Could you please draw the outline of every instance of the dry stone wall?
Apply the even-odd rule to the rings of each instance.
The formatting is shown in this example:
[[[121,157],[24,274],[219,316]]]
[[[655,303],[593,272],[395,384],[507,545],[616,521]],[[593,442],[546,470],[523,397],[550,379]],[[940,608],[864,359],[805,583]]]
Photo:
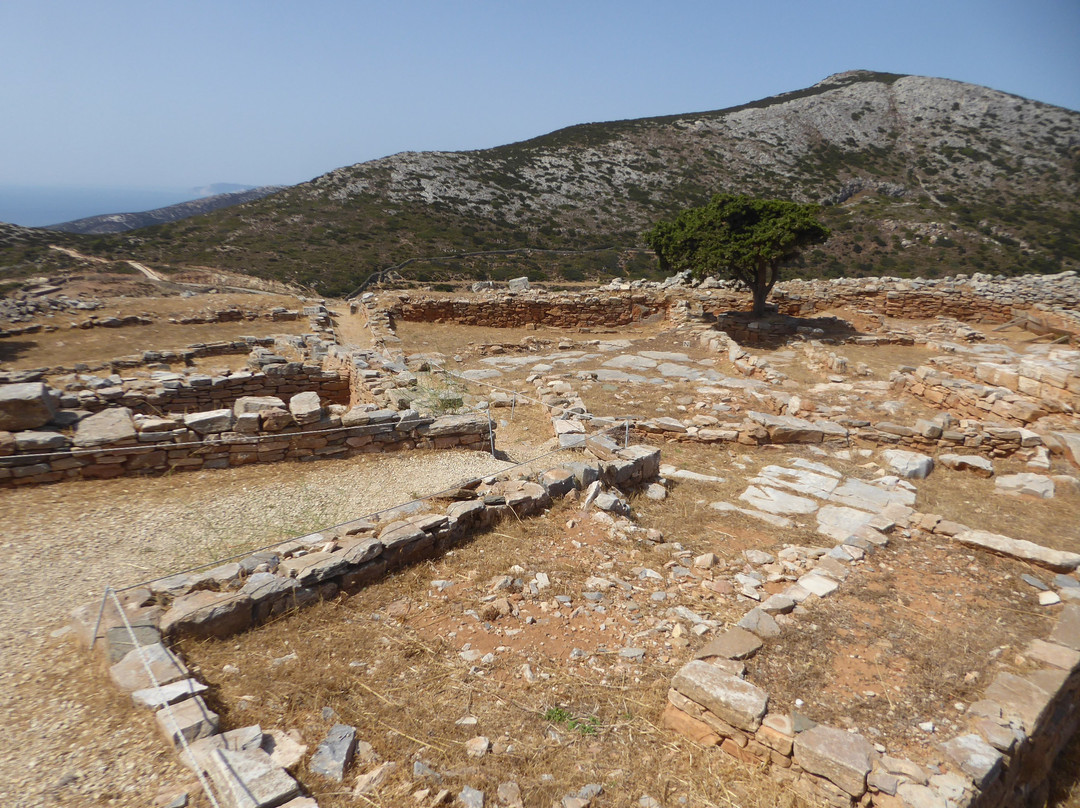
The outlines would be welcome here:
[[[620,451],[614,460],[572,464],[541,473],[538,483],[525,477],[465,483],[451,494],[454,502],[435,512],[424,512],[419,502],[340,525],[325,532],[302,536],[199,573],[188,572],[157,580],[76,609],[70,617],[76,638],[105,657],[113,685],[130,696],[137,707],[154,711],[162,735],[179,751],[182,764],[208,777],[224,806],[245,806],[274,804],[286,808],[319,808],[315,799],[301,795],[301,787],[286,769],[301,761],[302,748],[289,763],[282,759],[282,738],[255,726],[223,731],[220,718],[201,695],[208,690],[168,644],[180,636],[222,639],[290,611],[360,589],[393,570],[447,550],[506,517],[523,518],[543,511],[557,497],[587,486],[594,498],[601,478],[623,477],[641,482],[655,478],[659,465],[659,450],[636,446]]]
[[[889,544],[889,533],[897,528],[935,533],[968,546],[987,547],[966,537],[980,532],[898,505],[889,505],[873,520],[840,542],[795,584],[752,609],[738,624],[717,637],[676,673],[671,683],[663,724],[705,746],[716,746],[742,762],[766,766],[771,776],[790,785],[813,802],[843,808],[923,808],[927,806],[998,808],[1027,804],[1038,792],[1056,757],[1080,725],[1080,604],[1067,604],[1047,637],[1032,638],[1025,653],[1043,667],[1023,676],[1001,672],[968,711],[968,731],[937,745],[947,764],[946,770],[888,754],[888,750],[858,734],[771,709],[769,693],[745,678],[745,659],[767,651],[762,642],[777,633],[772,615],[787,612],[811,597],[826,597],[844,584],[847,566]],[[993,537],[995,549],[1015,542],[1005,537]],[[1067,568],[1074,569],[1080,558],[1070,555]]]
[[[226,468],[249,464],[341,458],[362,454],[418,449],[487,448],[492,440],[494,428],[486,417],[478,415],[421,416],[413,410],[399,411],[360,407],[342,412],[343,406],[323,413],[317,392],[294,395],[287,410],[282,399],[264,396],[239,399],[234,407],[167,418],[136,416],[127,408],[114,406],[81,421],[72,439],[55,432],[0,432],[0,488],[79,479],[99,479],[135,475],[153,475],[177,471]],[[307,419],[302,404],[295,403],[307,398]]]
[[[577,295],[531,292],[518,294],[487,295],[474,298],[418,298],[404,297],[388,309],[391,318],[419,322],[450,322],[466,325],[512,328],[521,328],[540,325],[563,328],[618,327],[641,321],[655,315],[662,315],[666,306],[666,298],[643,294],[587,294]]]

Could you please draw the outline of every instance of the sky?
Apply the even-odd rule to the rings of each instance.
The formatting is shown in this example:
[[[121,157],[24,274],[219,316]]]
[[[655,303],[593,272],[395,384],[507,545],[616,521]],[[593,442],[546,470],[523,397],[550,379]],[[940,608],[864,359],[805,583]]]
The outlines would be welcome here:
[[[958,79],[1080,110],[1080,3],[1075,0],[874,0],[650,2],[636,0],[422,1],[149,0],[2,0],[0,9],[0,186],[186,188],[214,183],[295,184],[339,167],[407,150],[458,150],[484,148],[536,136],[571,124],[717,109],[810,85],[833,73],[857,68]]]

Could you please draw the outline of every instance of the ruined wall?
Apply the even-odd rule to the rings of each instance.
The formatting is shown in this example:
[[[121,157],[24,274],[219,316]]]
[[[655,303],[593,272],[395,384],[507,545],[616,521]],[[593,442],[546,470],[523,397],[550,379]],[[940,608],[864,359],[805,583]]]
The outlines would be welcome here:
[[[540,293],[525,295],[510,294],[473,298],[444,299],[440,298],[404,298],[388,310],[394,319],[421,322],[452,322],[464,325],[511,328],[519,328],[535,325],[568,328],[624,326],[663,312],[666,304],[664,298],[639,293],[610,295],[548,295]]]
[[[195,412],[232,406],[237,398],[245,396],[274,396],[286,399],[299,392],[314,391],[327,403],[349,404],[349,381],[336,371],[324,369],[318,365],[296,362],[270,365],[262,372],[243,371],[226,376],[216,377],[194,375],[156,382],[152,380],[133,382],[127,385],[65,393],[61,400],[61,407],[83,409],[96,412],[109,407],[127,407],[138,413]]]
[[[228,430],[235,424],[227,410],[199,414],[201,418],[187,420],[202,431],[198,433],[181,422],[163,424],[161,418],[134,422],[119,440],[104,440],[88,450],[77,445],[58,449],[22,440],[26,433],[0,432],[0,488],[79,479],[101,479],[122,476],[156,475],[168,472],[226,468],[257,463],[312,460],[416,449],[487,448],[491,439],[488,418],[478,415],[423,417],[411,411],[399,412],[384,410],[350,413],[343,417],[326,417],[312,425],[295,425],[271,432],[243,433],[232,431],[210,431],[214,417]]]

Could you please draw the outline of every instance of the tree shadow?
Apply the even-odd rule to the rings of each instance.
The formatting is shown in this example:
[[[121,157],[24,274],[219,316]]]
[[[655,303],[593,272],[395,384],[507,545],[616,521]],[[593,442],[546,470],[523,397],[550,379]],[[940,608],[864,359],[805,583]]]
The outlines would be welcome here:
[[[767,312],[764,317],[756,318],[748,311],[727,311],[705,315],[706,320],[745,347],[774,350],[795,342],[807,340],[822,340],[834,343],[839,343],[863,334],[851,323],[835,316],[807,318],[780,314],[776,312]]]
[[[32,341],[4,340],[0,340],[0,364],[14,361],[24,354],[38,347],[37,343]]]

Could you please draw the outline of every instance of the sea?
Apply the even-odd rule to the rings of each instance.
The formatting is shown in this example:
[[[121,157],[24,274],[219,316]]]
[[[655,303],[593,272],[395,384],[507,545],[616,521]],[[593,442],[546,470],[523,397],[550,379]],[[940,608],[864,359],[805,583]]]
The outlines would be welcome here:
[[[91,216],[116,213],[142,212],[200,198],[206,195],[202,188],[144,188],[33,186],[0,185],[0,221],[30,227],[48,226]]]

